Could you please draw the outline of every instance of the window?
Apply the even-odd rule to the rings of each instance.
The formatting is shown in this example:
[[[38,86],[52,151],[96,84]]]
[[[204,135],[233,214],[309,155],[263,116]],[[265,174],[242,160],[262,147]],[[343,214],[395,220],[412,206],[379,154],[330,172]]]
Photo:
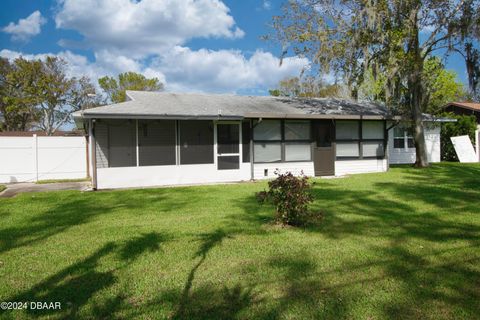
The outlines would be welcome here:
[[[385,132],[384,121],[368,121],[345,120],[336,122],[336,136],[337,140],[336,147],[336,157],[339,158],[384,158],[384,142]]]
[[[308,120],[265,120],[254,123],[254,162],[270,162],[293,161],[311,161],[311,122]]]
[[[139,156],[139,166],[164,165],[175,165],[176,160],[175,151],[176,144],[175,125],[175,121],[167,120],[138,120],[138,134]]]
[[[403,149],[406,145],[407,147],[408,148],[415,148],[413,136],[411,128],[406,128],[403,126],[397,126],[395,127],[394,128],[394,148],[399,149]]]
[[[336,127],[335,125],[336,135],[336,158],[356,158],[360,157],[360,150],[359,146],[360,140],[360,121],[336,121]]]
[[[310,121],[306,120],[285,120],[284,124],[285,136],[285,161],[311,161],[311,130]]]
[[[337,121],[336,124],[336,139],[339,140],[358,140],[359,138],[359,121]]]
[[[180,143],[180,164],[209,164],[214,163],[213,154],[213,121],[204,121],[196,120],[194,121],[179,121]]]
[[[285,161],[310,161],[311,159],[311,145],[309,142],[305,143],[301,142],[288,142],[290,143],[285,143]]]
[[[285,140],[303,140],[310,141],[311,130],[310,129],[310,121],[306,120],[286,120],[285,123]]]
[[[383,140],[384,138],[384,122],[382,121],[363,121],[362,124],[362,138],[365,139],[378,139]]]
[[[358,142],[337,142],[336,147],[336,155],[337,157],[341,157],[352,158],[352,157],[356,158],[360,157],[359,146]]]
[[[281,121],[279,120],[262,120],[264,121],[256,122],[254,132],[254,139],[257,140],[281,140]]]
[[[403,128],[398,126],[397,126],[395,127],[394,128],[394,148],[398,149],[402,149],[405,148],[405,133]]]
[[[108,152],[109,160],[109,167],[131,167],[136,166],[136,125],[134,120],[110,120],[108,123],[108,138],[109,148]]]
[[[270,143],[264,142],[254,142],[254,158],[255,162],[278,162],[282,160],[281,153],[281,143],[279,142]]]
[[[280,120],[264,120],[259,122],[257,120],[254,124],[254,162],[278,162],[282,160],[282,126]]]
[[[384,145],[383,141],[370,141],[366,142],[362,142],[362,153],[363,157],[383,157],[384,155]]]

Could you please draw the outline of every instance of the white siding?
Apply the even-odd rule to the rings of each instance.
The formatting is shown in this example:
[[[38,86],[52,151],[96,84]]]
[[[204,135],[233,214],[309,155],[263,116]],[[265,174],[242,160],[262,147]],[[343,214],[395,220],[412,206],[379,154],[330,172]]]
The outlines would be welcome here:
[[[97,171],[98,189],[161,186],[212,183],[243,181],[250,180],[250,163],[240,163],[240,170],[217,170],[217,166],[213,164],[183,165],[151,166],[135,167],[99,168]]]
[[[429,162],[441,162],[440,153],[440,128],[441,128],[439,124],[427,124],[424,129],[424,133],[427,151],[427,157]],[[393,139],[393,129],[388,131],[388,143],[389,163],[394,164],[409,164],[414,163],[416,159],[416,155],[415,148],[394,148]],[[390,124],[386,125],[390,127]]]
[[[0,137],[0,157],[1,161],[0,170],[0,182],[5,183],[34,181],[38,180],[55,179],[64,179],[85,178],[87,174],[86,143],[85,137]]]
[[[339,160],[335,161],[335,175],[340,176],[350,174],[366,173],[381,172],[386,172],[388,169],[387,160],[383,159],[364,159],[360,160]]]
[[[261,179],[276,178],[274,173],[277,168],[283,173],[287,172],[291,172],[295,175],[300,175],[303,170],[304,175],[310,176],[314,176],[314,166],[313,162],[289,162],[285,163],[254,163],[254,179]],[[265,170],[267,170],[267,176],[265,176]]]

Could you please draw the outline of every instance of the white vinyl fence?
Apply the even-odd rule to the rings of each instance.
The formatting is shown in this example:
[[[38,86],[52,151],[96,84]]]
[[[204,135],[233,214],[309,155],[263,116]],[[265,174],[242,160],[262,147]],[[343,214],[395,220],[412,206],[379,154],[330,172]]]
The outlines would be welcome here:
[[[51,179],[74,179],[87,177],[87,149],[85,137],[81,136],[38,136],[35,135],[27,137],[5,136],[0,136],[0,183],[29,182]]]

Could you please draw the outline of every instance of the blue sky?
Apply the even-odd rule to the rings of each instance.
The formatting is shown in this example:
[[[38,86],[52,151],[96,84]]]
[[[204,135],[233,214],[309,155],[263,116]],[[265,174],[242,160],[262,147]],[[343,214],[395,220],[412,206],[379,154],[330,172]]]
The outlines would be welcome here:
[[[165,83],[167,91],[187,91],[224,92],[244,94],[264,95],[283,77],[298,75],[308,62],[304,59],[289,56],[280,67],[278,56],[281,49],[262,40],[260,36],[268,33],[272,15],[279,14],[281,1],[248,0],[234,1],[204,0],[200,1],[158,0],[144,0],[137,3],[126,0],[73,0],[51,1],[25,0],[3,0],[0,5],[0,56],[12,58],[22,55],[33,58],[40,58],[47,54],[53,54],[63,57],[70,65],[69,73],[76,76],[87,75],[94,81],[99,77],[127,71],[136,71],[151,77],[155,76]],[[465,82],[464,64],[459,56],[452,56],[447,63],[447,67],[456,71],[460,80]]]

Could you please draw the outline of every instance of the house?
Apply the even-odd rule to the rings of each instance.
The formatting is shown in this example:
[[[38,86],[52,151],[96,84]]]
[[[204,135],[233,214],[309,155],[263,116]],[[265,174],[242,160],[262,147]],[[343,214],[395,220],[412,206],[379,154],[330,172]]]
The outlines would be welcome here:
[[[299,99],[279,97],[258,97],[229,95],[185,94],[127,91],[128,101],[116,104],[84,110],[73,114],[77,125],[88,130],[90,138],[90,162],[94,188],[102,189],[109,188],[238,181],[255,179],[272,178],[276,169],[314,176],[325,176],[372,172],[382,172],[388,170],[388,127],[393,128],[397,119],[391,115],[385,107],[371,103],[359,103],[333,99]],[[392,144],[401,145],[396,136]],[[411,143],[405,135],[407,148]]]
[[[413,164],[416,160],[416,152],[413,138],[413,134],[410,128],[403,123],[397,123],[393,121],[387,121],[388,128],[392,127],[392,129],[388,131],[388,144],[389,156],[388,158],[389,164]],[[423,114],[424,132],[425,141],[427,152],[427,158],[430,163],[441,162],[441,123],[455,121],[454,119],[435,117],[428,114]]]
[[[480,103],[468,102],[452,102],[447,104],[444,108],[446,112],[451,112],[458,115],[473,115],[475,116],[477,120],[478,127],[480,130]]]
[[[470,102],[451,102],[444,107],[446,112],[451,112],[458,115],[472,115],[476,117],[477,125],[477,129],[475,133],[475,139],[474,143],[478,158],[480,163],[480,103]]]

